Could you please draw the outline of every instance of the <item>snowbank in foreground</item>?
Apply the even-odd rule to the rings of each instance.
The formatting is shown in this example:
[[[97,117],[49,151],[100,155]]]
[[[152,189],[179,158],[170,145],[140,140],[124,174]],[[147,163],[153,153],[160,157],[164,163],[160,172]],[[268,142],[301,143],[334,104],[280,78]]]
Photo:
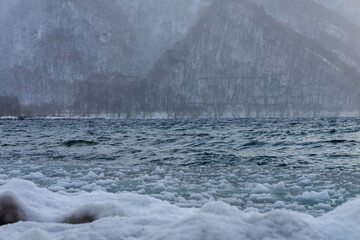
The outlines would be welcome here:
[[[100,191],[89,193],[72,194],[68,193],[54,193],[38,187],[31,182],[22,180],[9,180],[7,184],[0,186],[0,219],[10,219],[1,215],[14,213],[19,218],[17,223],[0,226],[0,239],[28,240],[35,239],[39,240],[46,239],[151,239],[155,240],[166,239],[182,240],[189,239],[225,240],[230,239],[303,239],[359,239],[360,225],[360,198],[350,202],[319,218],[299,213],[282,210],[278,210],[265,214],[250,212],[245,212],[221,202],[214,202],[206,204],[200,209],[193,209],[181,208],[150,197],[128,193],[113,194]],[[2,208],[8,210],[3,212]]]

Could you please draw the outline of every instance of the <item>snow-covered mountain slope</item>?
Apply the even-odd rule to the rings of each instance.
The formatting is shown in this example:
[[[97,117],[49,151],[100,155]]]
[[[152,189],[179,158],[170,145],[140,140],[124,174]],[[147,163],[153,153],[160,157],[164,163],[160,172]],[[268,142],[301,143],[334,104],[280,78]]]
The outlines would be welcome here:
[[[4,85],[0,91],[0,95],[17,95],[24,103],[59,100],[45,94],[49,92],[53,92],[55,88],[59,88],[58,83],[85,79],[94,73],[105,72],[118,72],[129,75],[145,75],[159,56],[176,42],[185,36],[189,28],[196,20],[197,12],[201,5],[199,0],[186,0],[182,1],[170,0],[136,0],[132,1],[122,0],[110,0],[106,1],[94,0],[23,0],[14,2],[10,5],[5,2],[1,2],[2,21],[0,22],[1,36],[0,54],[1,58],[0,67],[3,71],[1,81]],[[22,75],[28,75],[27,79],[22,79]],[[44,85],[58,85],[48,88]],[[20,86],[11,89],[14,84]],[[42,92],[45,96],[37,97]],[[38,92],[39,86],[43,89]]]
[[[359,26],[360,26],[360,13],[359,15],[360,7],[360,2],[357,0],[313,0],[316,2],[336,12],[337,12],[351,21]]]
[[[185,115],[200,111],[206,115],[220,116],[227,112],[240,115],[244,113],[248,116],[259,115],[272,116],[295,115],[312,113],[331,112],[335,113],[341,110],[354,110],[357,98],[355,89],[359,88],[359,75],[356,70],[341,60],[336,54],[329,50],[320,42],[309,38],[294,31],[290,26],[284,25],[265,13],[264,9],[244,0],[224,0],[215,1],[185,40],[178,43],[174,49],[168,51],[161,59],[154,70],[152,78],[156,82],[157,92],[174,92],[174,94],[158,96],[161,110]]]
[[[59,80],[74,80],[72,74],[64,74],[75,70],[71,63],[80,61],[92,68],[96,64],[95,72],[104,71],[119,71],[125,74],[144,74],[156,57],[165,49],[183,37],[193,22],[199,7],[199,0],[186,0],[181,2],[172,0],[155,0],[151,1],[137,0],[133,1],[117,0],[102,1],[96,0],[79,1],[75,0],[56,0],[52,1],[44,0],[23,0],[16,5],[7,16],[1,25],[4,34],[3,39],[2,51],[9,51],[10,60],[6,63],[11,66],[16,64],[34,67],[44,67]],[[56,59],[63,61],[49,66],[44,66],[46,61]],[[61,71],[65,76],[55,76]],[[85,75],[83,71],[79,71],[79,75]],[[56,69],[63,67],[67,69]],[[81,56],[71,56],[77,54]]]
[[[266,12],[280,22],[291,27],[295,31],[309,38],[317,41],[330,51],[334,52],[346,63],[360,70],[360,51],[359,47],[360,37],[360,24],[359,26],[345,17],[341,16],[341,11],[336,9],[332,10],[325,7],[312,0],[304,0],[300,1],[294,0],[275,0],[271,1],[265,0],[255,0],[255,2],[264,8]]]
[[[83,114],[108,112],[123,113],[164,111],[173,114],[219,116],[227,112],[233,115],[296,115],[329,112],[336,114],[340,111],[357,111],[360,100],[356,93],[359,86],[360,58],[360,26],[356,15],[357,1],[347,0],[339,7],[340,1],[316,0],[171,0],[21,0],[2,0],[0,6],[0,96],[17,96],[22,104],[52,103],[63,109]]]

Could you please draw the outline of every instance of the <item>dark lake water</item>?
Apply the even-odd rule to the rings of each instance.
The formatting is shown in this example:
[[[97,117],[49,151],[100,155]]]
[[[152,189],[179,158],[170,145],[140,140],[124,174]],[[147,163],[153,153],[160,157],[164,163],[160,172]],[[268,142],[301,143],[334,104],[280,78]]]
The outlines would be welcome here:
[[[109,192],[134,192],[168,201],[182,207],[198,207],[209,201],[221,200],[244,209],[258,209],[262,213],[278,207],[309,213],[317,217],[341,204],[360,195],[360,119],[340,118],[338,119],[293,119],[287,120],[273,119],[201,120],[107,120],[101,119],[0,121],[0,179],[4,182],[12,178],[26,179],[55,192],[68,192],[105,190]]]

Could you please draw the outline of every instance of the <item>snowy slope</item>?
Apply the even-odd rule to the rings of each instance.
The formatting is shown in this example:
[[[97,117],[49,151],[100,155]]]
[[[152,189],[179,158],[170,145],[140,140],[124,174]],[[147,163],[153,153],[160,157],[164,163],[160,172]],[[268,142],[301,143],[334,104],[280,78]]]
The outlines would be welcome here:
[[[359,85],[359,75],[356,70],[344,62],[332,51],[326,48],[322,43],[298,33],[288,26],[267,15],[263,8],[256,6],[248,1],[224,0],[214,2],[207,12],[193,29],[186,39],[177,44],[174,49],[167,51],[157,65],[153,72],[153,78],[158,88],[157,92],[174,91],[176,95],[163,95],[159,96],[161,110],[181,115],[202,112],[209,116],[223,116],[227,112],[250,116],[286,116],[316,114],[345,110],[348,106],[352,110],[356,109],[357,89]],[[347,105],[351,101],[354,105]]]
[[[313,0],[316,2],[336,12],[337,12],[351,21],[360,26],[360,17],[359,13],[360,9],[360,2],[357,0]]]
[[[272,115],[276,116],[315,115],[338,115],[341,111],[358,112],[359,101],[356,90],[359,86],[360,52],[358,45],[360,38],[360,27],[355,13],[358,5],[356,1],[348,0],[340,8],[340,1],[312,0],[297,1],[293,0],[186,0],[182,1],[170,0],[111,0],[107,1],[93,0],[18,0],[14,1],[4,0],[0,5],[0,96],[17,96],[21,104],[52,104],[41,109],[45,115],[50,107],[80,115],[111,113],[128,116],[145,113],[164,112],[173,116],[233,116]]]
[[[309,38],[317,41],[330,51],[334,52],[343,62],[360,70],[360,51],[357,44],[360,42],[360,26],[355,24],[343,15],[341,9],[329,9],[319,4],[312,0],[305,0],[301,1],[291,0],[276,0],[272,1],[264,0],[255,0],[255,2],[264,8],[266,12],[280,22],[291,27],[295,31]],[[324,3],[327,1],[318,1]],[[356,18],[350,18],[354,20]]]
[[[159,56],[175,42],[181,39],[185,36],[188,29],[196,20],[197,12],[200,7],[200,0],[187,0],[183,1],[165,0],[152,1],[138,0],[134,1],[114,0],[105,1],[93,0],[80,1],[76,0],[57,0],[53,1],[43,0],[25,0],[14,2],[10,5],[5,2],[1,2],[3,19],[0,23],[1,32],[0,41],[0,60],[1,80],[0,95],[17,95],[23,103],[33,103],[59,101],[67,103],[66,98],[72,98],[71,91],[68,97],[56,96],[56,88],[61,92],[69,91],[70,86],[63,90],[61,86],[77,80],[85,79],[94,73],[105,72],[119,72],[123,74],[139,76],[145,75]]]

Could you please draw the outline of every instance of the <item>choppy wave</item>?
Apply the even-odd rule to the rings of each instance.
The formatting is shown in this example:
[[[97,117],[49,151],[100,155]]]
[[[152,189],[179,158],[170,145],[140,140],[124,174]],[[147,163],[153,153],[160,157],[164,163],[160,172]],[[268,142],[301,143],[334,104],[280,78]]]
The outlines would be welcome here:
[[[338,139],[333,139],[335,140],[324,141],[324,143],[338,144],[345,143],[350,143],[359,144],[359,142],[354,140],[350,140]]]
[[[258,213],[251,210],[243,211],[226,203],[213,201],[206,204],[200,208],[181,208],[151,197],[129,193],[110,193],[99,191],[88,193],[84,192],[73,194],[63,192],[55,193],[38,187],[31,182],[23,180],[10,180],[0,187],[0,209],[7,209],[7,211],[0,211],[0,218],[2,222],[6,219],[15,223],[0,226],[0,240],[63,239],[120,239],[185,240],[191,239],[196,240],[204,239],[209,240],[223,240],[286,239],[317,239],[336,240],[341,239],[356,240],[360,231],[360,199],[353,200],[318,218],[309,215],[283,210],[274,210],[265,214]],[[323,194],[314,195],[310,193],[303,198],[320,198],[327,197]],[[263,192],[262,186],[258,186],[254,192]]]
[[[63,143],[63,145],[67,147],[80,146],[86,146],[97,145],[98,143],[94,141],[82,140],[70,140]]]
[[[252,208],[264,213],[282,205],[287,209],[319,216],[360,195],[359,169],[360,149],[358,144],[360,137],[359,119],[302,119],[298,120],[274,119],[230,119],[216,120],[212,119],[166,120],[132,120],[76,119],[60,120],[50,120],[0,121],[0,182],[15,178],[29,180],[52,191],[77,192],[81,191],[134,192],[165,200],[180,207],[199,207],[213,200],[220,200],[236,206],[241,209]],[[329,198],[319,202],[308,201],[304,198],[296,198],[310,192],[320,193],[327,190]],[[251,192],[260,183],[271,191],[257,194]],[[282,182],[286,185],[282,192],[274,192],[272,186]]]

